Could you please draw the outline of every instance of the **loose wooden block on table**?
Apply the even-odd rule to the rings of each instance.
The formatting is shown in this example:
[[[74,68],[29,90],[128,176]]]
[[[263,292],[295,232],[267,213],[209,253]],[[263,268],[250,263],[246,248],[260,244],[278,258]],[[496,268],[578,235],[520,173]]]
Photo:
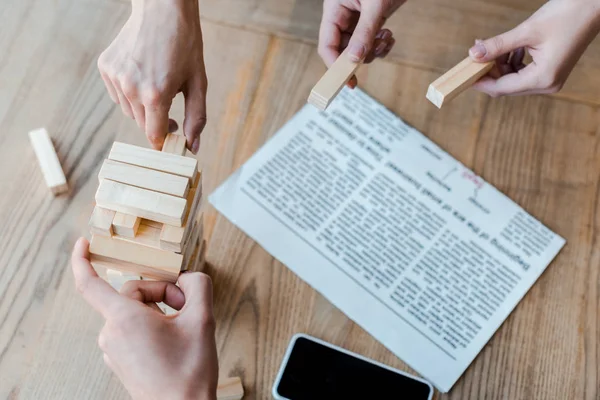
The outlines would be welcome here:
[[[219,380],[217,390],[217,400],[238,400],[243,399],[244,391],[240,377],[233,377]]]
[[[346,84],[356,71],[361,64],[351,61],[348,56],[347,51],[344,51],[331,66],[323,76],[317,83],[311,91],[308,102],[321,110],[325,110],[336,96]]]
[[[165,152],[179,155],[184,156],[186,152],[186,140],[185,136],[173,133],[169,133],[166,137],[162,148],[162,152]]]
[[[89,227],[92,234],[103,236],[111,237],[113,233],[112,225],[116,212],[112,210],[108,210],[97,206],[95,206],[89,221]]]
[[[167,224],[177,226],[182,226],[187,206],[186,199],[131,186],[105,179],[101,180],[95,197],[97,205],[104,208],[135,216],[140,217]]]
[[[99,179],[107,179],[129,185],[162,193],[184,198],[187,196],[190,184],[189,179],[181,176],[146,168],[107,159],[103,164],[98,175]]]
[[[57,155],[51,140],[46,129],[42,128],[29,132],[29,137],[40,167],[42,171],[46,184],[54,195],[57,195],[68,191],[68,185]]]
[[[165,172],[185,177],[189,179],[191,184],[195,181],[197,170],[197,159],[183,156],[141,147],[131,145],[119,142],[114,142],[108,157],[111,160]]]
[[[475,62],[469,57],[468,57],[458,64],[432,83],[429,86],[426,96],[431,102],[439,108],[457,96],[472,85],[478,80],[490,71],[493,67],[495,62],[479,63]]]
[[[138,244],[94,235],[90,243],[90,260],[93,266],[115,269],[128,274],[137,275],[144,277],[171,282],[176,282],[182,266],[183,256],[172,252],[152,248]]]
[[[139,228],[141,222],[141,218],[131,215],[120,212],[116,212],[114,218],[112,222],[112,226],[114,234],[122,236],[131,238],[135,237]]]

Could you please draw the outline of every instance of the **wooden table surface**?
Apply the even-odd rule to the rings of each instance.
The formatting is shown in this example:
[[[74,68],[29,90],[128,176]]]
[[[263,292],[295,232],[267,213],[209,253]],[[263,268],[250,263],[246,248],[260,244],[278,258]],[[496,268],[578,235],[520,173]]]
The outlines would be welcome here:
[[[413,0],[388,22],[399,40],[389,60],[363,68],[358,76],[361,87],[568,240],[566,247],[507,319],[449,394],[437,396],[441,399],[600,399],[600,215],[598,211],[600,183],[600,42],[596,40],[578,65],[563,92],[557,96],[493,99],[468,91],[440,112],[425,100],[426,88],[440,73],[463,58],[474,38],[490,36],[513,27],[541,5],[544,0]],[[87,234],[99,166],[114,139],[144,144],[144,137],[109,99],[96,68],[96,58],[116,34],[129,14],[128,0],[4,0],[0,2],[0,187],[0,399],[122,399],[128,396],[104,364],[96,340],[103,321],[75,292],[68,256],[77,237]],[[311,87],[325,70],[315,50],[322,0],[202,0],[201,7],[209,83],[208,120],[200,153],[205,193],[210,193],[303,105]],[[218,346],[222,376],[242,376],[248,399],[270,399],[270,388],[291,335],[304,331],[408,372],[413,371],[204,202],[208,271],[214,280]],[[26,133],[43,125],[51,132],[72,190],[69,196],[53,198],[45,186]],[[182,116],[182,102],[177,99],[173,115]]]

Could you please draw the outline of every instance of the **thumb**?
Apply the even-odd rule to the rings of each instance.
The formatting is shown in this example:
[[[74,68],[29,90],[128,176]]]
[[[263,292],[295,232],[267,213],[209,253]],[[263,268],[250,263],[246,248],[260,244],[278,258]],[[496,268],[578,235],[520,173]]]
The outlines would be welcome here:
[[[197,154],[200,142],[200,135],[206,124],[206,100],[207,80],[205,74],[200,74],[200,76],[192,79],[187,85],[184,91],[185,103],[185,117],[183,127],[183,131],[187,141],[187,146],[193,154]]]
[[[469,50],[469,54],[474,61],[479,62],[486,62],[494,60],[501,56],[519,48],[527,45],[527,38],[519,26],[511,30],[500,35],[484,40],[477,40],[474,46]]]
[[[213,297],[212,282],[209,276],[205,274],[197,272],[189,273],[180,274],[178,281],[179,286],[183,293],[185,298],[185,303],[181,311],[180,316],[185,319],[189,319],[200,322],[214,322],[213,309]]]
[[[378,4],[380,2],[370,2],[361,12],[357,25],[348,44],[348,55],[351,60],[355,62],[363,61],[372,50],[376,35],[379,31],[384,20],[383,17],[383,11]]]

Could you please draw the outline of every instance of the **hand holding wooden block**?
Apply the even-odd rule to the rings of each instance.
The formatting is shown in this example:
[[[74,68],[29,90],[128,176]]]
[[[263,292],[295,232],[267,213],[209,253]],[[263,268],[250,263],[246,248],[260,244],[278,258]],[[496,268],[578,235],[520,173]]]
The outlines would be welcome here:
[[[68,185],[57,155],[51,140],[46,129],[42,128],[29,132],[30,140],[38,161],[47,185],[55,196],[68,191]]]
[[[349,59],[346,49],[331,66],[323,76],[317,83],[312,90],[308,99],[308,103],[312,104],[320,110],[325,110],[353,75],[361,64],[353,62]]]
[[[493,68],[495,61],[484,63],[478,63],[468,57],[451,69],[431,84],[428,89],[426,97],[435,105],[440,108],[455,97],[474,84],[478,80],[489,72]]]

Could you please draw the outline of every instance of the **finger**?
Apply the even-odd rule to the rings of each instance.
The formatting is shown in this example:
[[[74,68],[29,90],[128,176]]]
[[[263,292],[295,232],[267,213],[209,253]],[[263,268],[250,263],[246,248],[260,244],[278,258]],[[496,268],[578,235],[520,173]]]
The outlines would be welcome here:
[[[347,83],[346,85],[351,89],[357,88],[356,87],[358,83],[356,75],[353,75]]]
[[[206,124],[206,91],[207,89],[206,78],[203,72],[198,74],[195,78],[186,85],[183,92],[185,100],[185,117],[183,127],[183,131],[187,141],[187,148],[194,154],[198,153],[200,142],[200,135]]]
[[[185,297],[185,304],[181,310],[183,317],[188,316],[191,318],[212,318],[213,308],[212,282],[208,275],[197,272],[192,273],[184,273],[179,276],[178,283]]]
[[[130,102],[134,116],[134,118],[137,124],[140,129],[145,130],[145,109],[143,105],[141,103],[137,102],[133,103],[130,101]]]
[[[106,366],[110,369],[114,371],[114,366],[109,356],[105,353],[103,353],[103,360]]]
[[[319,32],[318,47],[318,52],[327,67],[330,67],[340,55],[341,48],[340,43],[341,34],[339,28],[333,23],[326,20],[325,15],[322,20]]]
[[[339,11],[338,6],[331,2],[324,1],[323,6],[323,14],[319,30],[318,45],[318,52],[328,68],[339,56],[342,48],[341,43],[341,27],[336,22],[339,17]]]
[[[386,48],[380,57],[380,58],[384,58],[387,57],[387,56],[393,48],[396,42],[396,40],[392,37],[388,42],[388,44]]]
[[[481,62],[485,62],[494,60],[503,54],[507,54],[520,47],[524,47],[527,43],[528,38],[525,34],[524,30],[520,25],[515,28],[502,34],[486,40],[477,40],[474,46],[469,50],[469,54],[474,61]]]
[[[168,131],[169,133],[173,133],[177,131],[179,127],[176,121],[172,119],[169,119],[168,127]]]
[[[170,107],[170,105],[144,103],[145,107],[146,121],[146,135],[153,148],[157,150],[161,150],[169,127],[169,118],[168,114]]]
[[[525,66],[523,62],[525,55],[525,49],[522,47],[514,51],[510,60],[510,64],[514,72],[515,71],[516,72],[520,70]]]
[[[535,75],[535,70],[531,67],[527,67],[518,72],[505,75],[497,79],[487,77],[486,76],[472,86],[477,90],[486,93],[493,97],[508,95],[529,91],[535,89],[535,84],[536,80]]]
[[[119,82],[117,79],[115,79],[111,81],[113,85],[115,88],[117,95],[119,101],[118,102],[121,106],[123,113],[129,117],[133,119],[134,119],[134,115],[130,104],[126,97],[123,93]]]
[[[348,46],[348,55],[351,60],[355,62],[359,62],[364,60],[372,50],[375,39],[375,37],[384,21],[383,15],[383,11],[379,2],[369,2],[363,7],[358,22]]]
[[[114,102],[119,105],[119,100],[117,94],[117,93],[111,81],[108,77],[106,73],[102,71],[100,71],[101,76],[103,80],[108,93],[113,102]]]
[[[109,317],[112,310],[122,306],[122,299],[119,295],[110,285],[97,275],[89,260],[89,244],[86,239],[80,238],[76,243],[73,250],[71,260],[74,277],[77,290],[81,293],[85,300],[105,318]]]
[[[185,303],[185,296],[181,289],[172,283],[157,281],[152,281],[137,280],[126,282],[121,289],[120,294],[144,303],[157,303],[162,302],[179,311]]]
[[[502,55],[496,59],[496,66],[498,71],[498,75],[495,77],[498,78],[504,75],[514,72],[512,68],[509,63],[510,53],[507,53]]]
[[[381,29],[376,36],[376,40],[375,42],[374,49],[371,53],[376,57],[380,57],[384,52],[388,46],[389,42],[393,39],[393,33],[388,29]]]
[[[164,315],[164,314],[163,310],[159,307],[157,303],[153,303],[151,302],[149,303],[145,303],[146,305],[147,306],[160,313]]]
[[[143,104],[141,104],[138,91],[138,88],[134,81],[130,78],[120,80],[120,88],[122,93],[126,98],[129,103],[135,120],[137,124],[141,129],[145,129],[145,112]]]

